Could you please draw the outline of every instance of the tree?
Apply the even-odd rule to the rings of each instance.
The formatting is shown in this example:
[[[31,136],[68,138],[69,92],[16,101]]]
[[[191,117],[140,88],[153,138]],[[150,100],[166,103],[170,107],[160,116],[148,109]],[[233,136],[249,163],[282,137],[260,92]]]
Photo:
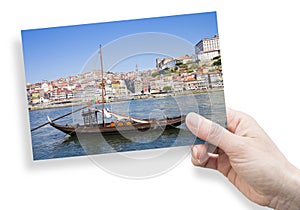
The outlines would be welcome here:
[[[183,64],[183,62],[181,61],[176,61],[176,66],[179,66]]]
[[[212,65],[213,66],[217,66],[218,68],[222,65],[221,60],[221,56],[217,56],[212,59],[214,61]]]
[[[165,91],[170,91],[171,90],[171,86],[164,86],[163,89]]]
[[[198,69],[199,65],[197,63],[193,63],[195,64],[192,64],[190,68],[193,69]]]
[[[155,77],[159,75],[159,72],[154,72],[150,75],[153,77]]]
[[[219,59],[213,62],[213,66],[218,66],[218,67],[222,65],[221,60],[222,59]]]
[[[213,59],[213,60],[217,60],[221,58],[220,54],[219,56],[215,56]]]
[[[187,64],[183,64],[179,65],[180,68],[184,68],[184,69],[188,68]]]
[[[164,75],[171,73],[170,72],[169,68],[167,68],[163,70],[160,72]]]

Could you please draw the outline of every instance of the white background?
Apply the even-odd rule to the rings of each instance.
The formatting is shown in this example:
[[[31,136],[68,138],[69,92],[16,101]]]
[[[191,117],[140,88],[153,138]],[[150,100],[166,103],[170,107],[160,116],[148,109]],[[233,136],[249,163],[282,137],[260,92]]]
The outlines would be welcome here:
[[[242,1],[238,0],[202,1],[160,1],[156,0],[146,1],[80,1],[79,3],[54,0],[50,1],[11,1],[1,1],[0,10],[1,19],[0,62],[1,132],[2,136],[0,140],[1,170],[0,188],[1,196],[0,209],[126,209],[265,209],[252,203],[245,198],[224,178],[217,172],[193,167],[188,158],[173,170],[159,177],[143,180],[129,180],[113,176],[98,168],[86,157],[34,162],[32,161],[28,115],[26,108],[25,81],[22,55],[20,30],[34,28],[80,24],[139,18],[213,11],[217,10],[224,72],[226,102],[228,106],[251,114],[269,134],[288,159],[300,169],[299,138],[299,120],[300,116],[299,83],[300,76],[299,57],[300,40],[298,1],[260,1],[256,0]]]

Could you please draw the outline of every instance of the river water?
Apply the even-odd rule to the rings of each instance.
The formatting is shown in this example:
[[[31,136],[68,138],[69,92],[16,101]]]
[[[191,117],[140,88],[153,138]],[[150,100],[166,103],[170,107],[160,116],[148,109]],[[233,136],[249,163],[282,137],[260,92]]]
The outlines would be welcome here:
[[[160,148],[182,146],[203,143],[203,142],[190,133],[184,124],[177,129],[172,129],[167,131],[155,132],[146,132],[133,136],[129,136],[125,133],[124,135],[116,135],[107,137],[91,136],[85,136],[71,137],[58,130],[48,125],[31,132],[33,157],[34,160],[69,157],[96,154],[102,154],[116,152],[120,152]],[[174,117],[180,115],[185,115],[192,111],[200,114],[226,127],[226,112],[223,91],[214,92],[204,93],[193,95],[178,96],[155,99],[147,99],[108,103],[105,107],[117,113],[128,115],[138,118],[155,118]],[[30,123],[31,129],[46,122],[48,116],[53,119],[72,111],[80,107],[64,107],[66,108],[47,109],[41,110],[29,111],[30,117]],[[78,112],[56,121],[57,124],[70,124],[77,123],[82,124],[81,112]],[[101,113],[98,120],[101,121]],[[94,105],[100,108],[100,105]]]

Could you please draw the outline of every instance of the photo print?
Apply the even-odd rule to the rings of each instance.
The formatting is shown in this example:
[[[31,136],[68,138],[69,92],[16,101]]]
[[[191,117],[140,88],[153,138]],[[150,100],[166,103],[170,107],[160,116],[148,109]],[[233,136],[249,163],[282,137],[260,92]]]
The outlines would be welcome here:
[[[22,38],[23,52],[26,80],[26,86],[31,133],[33,160],[41,160],[68,157],[149,150],[163,148],[171,148],[205,143],[200,139],[196,138],[187,128],[185,124],[185,118],[188,113],[195,112],[221,125],[226,127],[226,112],[223,88],[223,74],[221,61],[220,40],[217,24],[217,12],[202,13],[89,24],[38,29],[22,30]]]

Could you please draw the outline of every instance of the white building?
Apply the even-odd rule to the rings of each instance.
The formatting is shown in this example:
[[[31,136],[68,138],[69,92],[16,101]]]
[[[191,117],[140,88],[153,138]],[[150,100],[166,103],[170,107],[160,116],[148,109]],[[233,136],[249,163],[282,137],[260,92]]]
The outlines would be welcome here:
[[[156,61],[156,66],[158,70],[164,70],[168,68],[173,67],[176,65],[176,60],[174,58],[170,58],[164,57],[166,58],[157,58]]]
[[[212,38],[204,38],[198,42],[195,46],[195,53],[200,61],[203,60],[209,60],[215,57],[220,55],[220,48],[219,39],[219,35],[216,35]]]
[[[214,58],[215,57],[220,55],[220,51],[212,51],[208,52],[202,52],[204,53],[197,54],[197,58],[201,61],[206,60],[210,60]]]
[[[141,93],[143,89],[143,83],[141,81],[137,80],[135,81],[134,82],[134,86],[135,94],[141,94]]]
[[[48,92],[49,88],[49,87],[48,83],[44,82],[41,86],[41,88],[45,91],[43,92]]]

